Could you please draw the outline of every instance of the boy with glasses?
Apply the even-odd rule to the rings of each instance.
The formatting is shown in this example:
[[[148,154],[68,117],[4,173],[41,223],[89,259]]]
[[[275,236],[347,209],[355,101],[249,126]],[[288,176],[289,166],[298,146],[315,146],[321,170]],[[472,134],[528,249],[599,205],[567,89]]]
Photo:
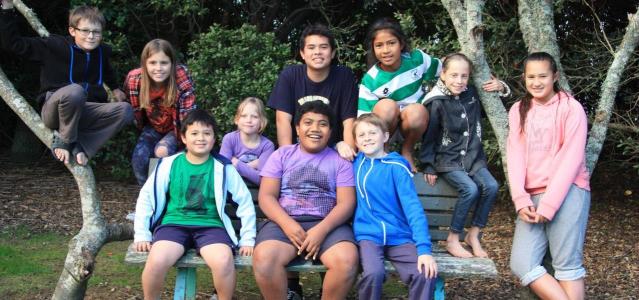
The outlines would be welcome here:
[[[78,164],[86,165],[90,157],[94,156],[102,145],[125,125],[134,120],[130,104],[121,101],[125,99],[124,93],[119,88],[113,89],[113,95],[120,102],[108,103],[108,96],[104,85],[113,88],[117,87],[117,81],[110,63],[111,47],[101,44],[105,18],[97,8],[85,6],[78,7],[70,11],[68,32],[70,36],[51,35],[44,38],[23,37],[18,32],[17,15],[13,8],[13,0],[2,0],[2,10],[0,10],[0,47],[37,63],[41,65],[40,86],[40,93],[37,99],[41,107],[41,116],[44,123],[48,128],[56,130],[51,148],[55,158],[68,164],[72,156]]]

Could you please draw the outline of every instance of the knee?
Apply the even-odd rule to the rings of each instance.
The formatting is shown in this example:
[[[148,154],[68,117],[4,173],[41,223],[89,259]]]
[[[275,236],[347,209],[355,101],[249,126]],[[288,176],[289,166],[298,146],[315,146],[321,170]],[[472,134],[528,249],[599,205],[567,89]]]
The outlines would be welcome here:
[[[381,268],[379,267],[366,267],[364,266],[362,271],[361,278],[362,281],[372,285],[382,285],[385,280],[386,273],[384,268],[382,264]]]
[[[476,199],[479,195],[479,190],[476,184],[468,184],[460,187],[460,195],[465,199]]]
[[[256,248],[253,254],[252,265],[253,270],[256,276],[269,276],[275,265],[272,255],[269,254],[269,251],[264,251],[260,248]]]
[[[354,278],[358,271],[359,258],[356,252],[354,250],[353,253],[344,252],[339,255],[335,255],[331,260],[331,262],[326,266],[331,270],[333,270],[340,274],[344,274],[346,276],[350,278]]]
[[[399,117],[400,111],[398,106],[396,102],[390,99],[382,99],[374,106],[373,113],[378,116],[384,120],[390,125],[391,122]]]
[[[64,88],[65,89],[66,97],[61,98],[61,104],[76,106],[83,106],[86,102],[87,95],[83,87],[78,84],[73,83],[75,84],[71,84]]]
[[[175,263],[168,260],[163,256],[157,257],[159,256],[149,256],[145,265],[145,271],[161,274],[165,274],[168,270]]]
[[[234,272],[235,267],[234,262],[234,258],[231,252],[220,251],[209,261],[209,266],[214,273],[227,274]]]
[[[423,128],[428,125],[429,116],[428,112],[424,106],[420,104],[412,104],[405,108],[402,117],[402,122],[411,128]]]
[[[123,124],[127,124],[132,123],[132,122],[134,118],[133,110],[130,104],[126,102],[117,102],[116,105],[116,110],[118,111]]]

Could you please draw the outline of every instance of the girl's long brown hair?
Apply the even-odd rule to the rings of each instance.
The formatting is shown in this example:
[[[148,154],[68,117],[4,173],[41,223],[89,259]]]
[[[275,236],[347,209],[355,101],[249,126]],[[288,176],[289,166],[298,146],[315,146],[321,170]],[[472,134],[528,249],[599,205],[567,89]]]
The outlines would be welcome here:
[[[172,46],[168,41],[161,39],[154,39],[147,43],[144,48],[141,55],[140,62],[142,71],[141,76],[139,102],[140,100],[140,107],[146,109],[150,108],[149,92],[153,81],[150,77],[146,65],[146,61],[154,54],[161,52],[168,56],[171,62],[171,68],[169,76],[164,84],[165,90],[164,96],[161,102],[161,106],[169,107],[173,106],[177,100],[176,66],[176,57],[175,52]]]
[[[525,74],[526,66],[529,61],[548,61],[552,72],[553,76],[557,74],[558,69],[556,63],[554,59],[549,53],[545,52],[534,52],[527,56],[523,63],[523,72],[524,86],[525,84]],[[531,107],[531,103],[533,96],[529,93],[526,87],[526,94],[522,98],[520,102],[519,110],[520,120],[520,126],[521,132],[524,132],[526,118],[527,114]],[[553,82],[553,92],[558,93],[563,90],[559,86],[558,81]]]

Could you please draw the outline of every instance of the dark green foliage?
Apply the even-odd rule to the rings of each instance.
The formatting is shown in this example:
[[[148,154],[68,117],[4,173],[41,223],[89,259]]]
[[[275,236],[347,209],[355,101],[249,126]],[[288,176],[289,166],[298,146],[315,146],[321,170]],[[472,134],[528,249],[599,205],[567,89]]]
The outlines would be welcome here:
[[[276,41],[273,33],[259,33],[254,26],[245,25],[238,29],[226,29],[214,24],[208,32],[202,34],[189,45],[189,65],[191,73],[195,81],[198,105],[212,111],[219,124],[219,135],[235,129],[233,119],[238,103],[245,97],[254,96],[266,101],[281,69],[286,64],[291,62],[290,46]],[[274,122],[270,122],[269,131],[274,132]]]

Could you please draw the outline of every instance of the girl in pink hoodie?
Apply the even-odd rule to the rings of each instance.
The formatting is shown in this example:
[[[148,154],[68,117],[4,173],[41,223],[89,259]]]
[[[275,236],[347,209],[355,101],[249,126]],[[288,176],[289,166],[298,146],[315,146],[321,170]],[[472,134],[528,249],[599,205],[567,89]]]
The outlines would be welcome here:
[[[541,299],[583,299],[585,270],[583,266],[583,249],[590,202],[589,174],[585,166],[585,149],[587,134],[587,121],[583,106],[569,94],[558,87],[558,76],[556,64],[552,56],[544,52],[537,52],[529,55],[524,62],[524,79],[527,92],[523,99],[512,106],[509,113],[509,131],[507,149],[508,174],[511,194],[518,215],[513,242],[510,265],[511,269],[524,286],[528,285]],[[541,264],[547,248],[551,251],[552,263],[555,273],[552,277]]]

